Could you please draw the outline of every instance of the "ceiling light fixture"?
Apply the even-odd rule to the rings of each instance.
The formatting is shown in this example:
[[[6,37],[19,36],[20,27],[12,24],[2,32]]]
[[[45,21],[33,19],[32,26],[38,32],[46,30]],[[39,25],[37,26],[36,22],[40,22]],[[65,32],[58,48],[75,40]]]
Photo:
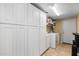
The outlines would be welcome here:
[[[57,10],[55,6],[51,7],[56,14],[57,16],[61,16],[60,15]]]

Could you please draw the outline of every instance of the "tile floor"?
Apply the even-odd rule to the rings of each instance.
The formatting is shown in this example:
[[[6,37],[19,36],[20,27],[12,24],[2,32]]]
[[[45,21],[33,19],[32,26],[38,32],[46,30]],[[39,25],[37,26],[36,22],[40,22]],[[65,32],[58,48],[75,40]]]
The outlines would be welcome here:
[[[72,45],[66,44],[60,44],[57,46],[58,47],[54,49],[50,48],[42,55],[44,56],[71,56],[71,51]]]

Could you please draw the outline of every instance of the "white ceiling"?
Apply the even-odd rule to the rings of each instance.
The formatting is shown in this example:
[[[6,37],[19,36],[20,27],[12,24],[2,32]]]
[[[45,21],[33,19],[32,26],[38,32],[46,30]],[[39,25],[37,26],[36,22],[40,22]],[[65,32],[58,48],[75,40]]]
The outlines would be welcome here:
[[[79,3],[34,3],[35,5],[46,12],[48,12],[48,16],[49,16],[55,19],[58,18],[62,18],[71,17],[77,15],[79,12]],[[55,15],[57,14],[49,7],[52,6],[52,8],[55,4],[57,6],[55,6],[57,10],[60,14],[60,16]]]

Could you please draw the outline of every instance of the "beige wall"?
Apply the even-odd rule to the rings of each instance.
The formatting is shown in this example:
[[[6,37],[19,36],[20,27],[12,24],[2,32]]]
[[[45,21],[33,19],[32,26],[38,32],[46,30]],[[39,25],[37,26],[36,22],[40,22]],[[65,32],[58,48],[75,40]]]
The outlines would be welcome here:
[[[55,32],[61,33],[62,27],[63,26],[62,21],[65,19],[61,20],[56,20],[56,25]],[[77,16],[76,19],[76,31],[79,32],[79,16]],[[74,17],[66,18],[67,19],[75,18],[75,15]]]
[[[60,41],[61,43],[61,37],[62,31],[61,33],[62,29],[62,20],[56,20],[55,32],[59,33],[59,34],[60,39],[59,37]]]
[[[64,20],[56,20],[56,23],[55,32],[59,33],[60,39],[60,43],[61,41],[62,29],[63,25],[62,21]],[[76,32],[79,33],[79,16],[77,16],[76,19]],[[73,17],[72,17],[70,18],[75,18]],[[69,18],[68,17],[68,19],[69,19]]]
[[[61,33],[62,27],[62,20],[56,20],[56,23],[55,32]]]

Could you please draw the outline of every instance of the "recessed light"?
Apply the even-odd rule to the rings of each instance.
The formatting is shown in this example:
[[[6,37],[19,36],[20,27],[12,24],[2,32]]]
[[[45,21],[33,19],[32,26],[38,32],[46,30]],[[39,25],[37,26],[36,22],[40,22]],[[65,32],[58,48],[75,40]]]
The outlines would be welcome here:
[[[56,14],[57,16],[61,16],[60,15],[55,6],[51,7],[50,7]]]

